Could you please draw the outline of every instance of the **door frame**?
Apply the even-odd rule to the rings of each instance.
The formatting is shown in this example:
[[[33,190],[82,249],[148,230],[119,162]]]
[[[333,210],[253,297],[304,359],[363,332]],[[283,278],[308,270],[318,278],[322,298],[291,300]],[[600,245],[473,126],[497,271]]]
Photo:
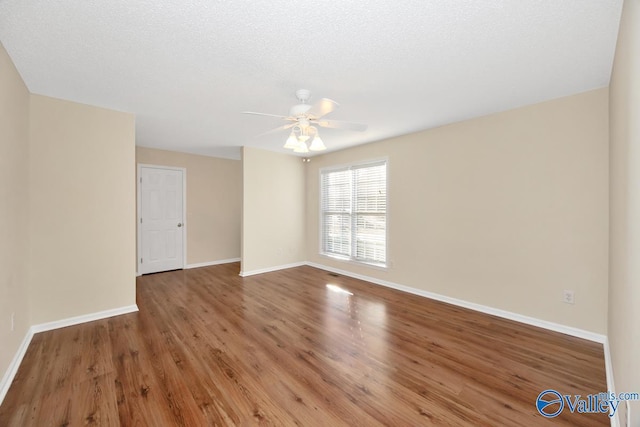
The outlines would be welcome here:
[[[136,217],[137,240],[136,251],[136,276],[141,276],[142,267],[140,262],[142,251],[142,227],[140,227],[141,215],[141,185],[140,187],[141,171],[142,168],[151,168],[178,171],[182,171],[183,184],[182,211],[183,221],[182,219],[183,229],[182,243],[183,249],[183,258],[182,267],[184,270],[187,266],[187,227],[186,214],[187,192],[187,169],[182,167],[177,167],[139,163],[137,163],[136,178],[136,196],[137,200]]]

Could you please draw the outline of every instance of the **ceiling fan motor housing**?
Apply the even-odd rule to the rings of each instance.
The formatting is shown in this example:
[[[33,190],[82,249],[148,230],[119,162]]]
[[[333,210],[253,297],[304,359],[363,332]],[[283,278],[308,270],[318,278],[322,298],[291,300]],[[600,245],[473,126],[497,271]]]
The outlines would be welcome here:
[[[289,114],[290,116],[295,117],[304,116],[307,112],[312,106],[308,104],[299,104],[292,107],[291,108]]]
[[[293,117],[299,117],[304,116],[311,107],[311,105],[307,103],[310,98],[310,91],[306,89],[300,89],[296,91],[296,97],[300,103],[291,107],[289,115]]]

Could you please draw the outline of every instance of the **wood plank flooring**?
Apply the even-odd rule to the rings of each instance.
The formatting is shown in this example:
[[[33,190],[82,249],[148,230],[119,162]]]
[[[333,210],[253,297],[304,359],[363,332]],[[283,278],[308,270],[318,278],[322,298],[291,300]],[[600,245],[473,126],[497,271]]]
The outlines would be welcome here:
[[[607,415],[571,414],[567,409],[551,421],[539,415],[535,407],[536,396],[546,388],[583,396],[607,390],[602,345],[505,320],[308,267],[297,268],[245,278],[238,277],[238,263],[196,269],[161,273],[137,278],[137,300],[140,312],[42,333],[35,335],[9,392],[0,408],[0,426],[79,426],[83,425],[124,426],[417,426],[421,425],[490,426],[606,426],[609,422]]]

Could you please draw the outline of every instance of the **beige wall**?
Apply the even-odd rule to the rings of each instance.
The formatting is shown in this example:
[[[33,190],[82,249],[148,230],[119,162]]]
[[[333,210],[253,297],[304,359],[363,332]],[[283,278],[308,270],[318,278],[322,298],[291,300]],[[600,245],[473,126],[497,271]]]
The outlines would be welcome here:
[[[305,184],[304,163],[297,157],[243,146],[242,158],[243,166],[243,212],[242,235],[242,272],[246,273],[267,268],[305,261],[305,205],[304,198]]]
[[[2,44],[0,44],[0,379],[5,372],[14,356],[30,325],[30,314],[28,298],[28,245],[29,195],[28,180],[29,176],[28,149],[29,93]],[[14,331],[11,331],[11,313],[15,313]]]
[[[135,304],[135,220],[135,166],[135,124],[133,115],[36,95],[31,95],[30,148],[30,235],[31,239],[30,298],[32,302],[32,324],[38,324]]]
[[[640,323],[640,2],[636,0],[626,0],[624,5],[610,89],[611,188],[611,222],[609,308],[609,321],[608,334],[612,356],[616,389],[620,392],[640,392],[640,335],[637,330]],[[633,426],[640,426],[640,401],[633,405]]]
[[[236,258],[240,258],[240,237],[242,190],[242,165],[240,161],[174,152],[140,147],[136,147],[136,163],[186,168],[187,182],[187,203],[186,207],[187,221],[187,264],[196,264]]]
[[[307,168],[307,260],[419,289],[598,333],[605,333],[607,320],[608,174],[608,147],[607,88],[581,94],[312,158]],[[391,267],[386,271],[343,262],[318,255],[319,169],[323,167],[388,156],[389,249],[388,254]],[[561,302],[563,289],[575,290],[576,305],[568,305]]]

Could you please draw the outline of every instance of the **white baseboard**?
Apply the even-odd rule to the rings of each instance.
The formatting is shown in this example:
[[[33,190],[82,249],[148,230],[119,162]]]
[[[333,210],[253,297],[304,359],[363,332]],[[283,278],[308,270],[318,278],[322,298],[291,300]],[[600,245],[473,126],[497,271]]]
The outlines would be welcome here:
[[[232,258],[230,259],[226,259],[199,263],[189,264],[185,266],[185,269],[189,269],[196,268],[211,266],[223,264],[238,262],[242,259],[238,258]]]
[[[613,369],[608,338],[603,343],[604,350],[605,366],[607,386],[607,391],[615,392]],[[610,423],[611,427],[620,427],[619,411],[626,410],[626,402],[621,402],[614,416],[610,418]]]
[[[376,284],[439,301],[466,308],[526,324],[562,333],[584,339],[604,344],[607,336],[576,328],[503,310],[446,296],[439,294],[402,285],[392,282],[350,272],[311,262],[307,262],[306,265],[350,277],[370,282]]]
[[[31,326],[27,332],[20,346],[0,382],[0,403],[1,405],[8,391],[28,348],[33,336],[37,333],[97,320],[138,311],[138,308],[136,304],[89,314]]]
[[[307,262],[298,262],[294,263],[260,269],[249,271],[240,271],[239,275],[242,277],[246,277],[259,274],[277,271],[280,270],[292,268],[307,265]]]
[[[206,262],[187,264],[184,267],[184,269],[190,269],[217,265],[237,262],[241,262],[241,258],[231,258],[229,259],[225,259]],[[136,277],[142,276],[142,274],[136,271]]]
[[[34,334],[30,327],[13,358],[0,383],[0,403],[1,405],[8,391],[28,348]]]
[[[56,321],[39,324],[31,326],[31,331],[33,334],[79,324],[111,317],[130,313],[138,311],[138,306],[135,304],[133,305],[107,310],[88,314],[69,318]]]

